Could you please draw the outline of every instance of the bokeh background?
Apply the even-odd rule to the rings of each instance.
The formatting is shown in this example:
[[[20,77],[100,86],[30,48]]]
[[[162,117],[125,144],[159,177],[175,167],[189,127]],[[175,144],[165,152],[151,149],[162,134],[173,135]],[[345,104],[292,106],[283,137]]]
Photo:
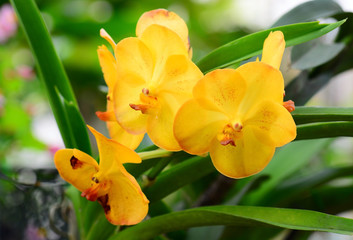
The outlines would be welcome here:
[[[60,206],[68,204],[63,197],[63,183],[59,181],[53,162],[53,155],[56,150],[64,147],[45,93],[42,87],[35,68],[35,63],[22,30],[17,24],[16,18],[11,11],[8,1],[0,1],[0,178],[0,239],[65,239],[67,212],[57,210]],[[143,12],[158,8],[164,8],[176,12],[186,21],[189,28],[191,45],[193,49],[193,60],[196,61],[214,49],[232,40],[250,33],[268,28],[281,16],[294,7],[306,1],[278,0],[160,0],[153,1],[121,0],[103,1],[89,0],[36,0],[54,43],[57,52],[65,67],[86,123],[95,127],[107,135],[106,125],[96,117],[95,112],[105,110],[106,101],[105,96],[107,90],[99,64],[96,51],[98,46],[107,43],[99,35],[99,29],[104,28],[116,42],[126,37],[135,36],[135,26],[139,17]],[[352,71],[346,71],[333,79],[312,98],[307,105],[352,107],[353,99],[353,80]],[[318,163],[333,166],[338,166],[352,161],[352,140],[348,138],[339,138],[330,143],[310,164],[314,170]],[[290,55],[292,50],[287,48],[281,68],[287,84],[302,71],[292,67]],[[353,12],[353,2],[349,0],[336,0],[345,12]],[[337,31],[324,37],[324,41],[332,41]],[[325,236],[319,235],[312,238],[319,239]],[[331,19],[321,19],[330,23]]]

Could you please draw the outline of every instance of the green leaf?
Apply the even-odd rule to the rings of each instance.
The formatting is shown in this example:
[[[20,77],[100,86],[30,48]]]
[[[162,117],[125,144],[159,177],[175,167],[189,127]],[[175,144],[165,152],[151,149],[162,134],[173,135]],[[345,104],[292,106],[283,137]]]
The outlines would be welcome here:
[[[89,141],[86,139],[82,139],[82,136],[88,134],[83,134],[83,129],[85,127],[78,111],[75,112],[70,106],[68,110],[63,104],[58,93],[60,93],[66,102],[68,102],[78,109],[76,100],[70,84],[62,64],[57,55],[44,22],[34,0],[10,0],[13,6],[30,45],[37,64],[38,71],[44,85],[49,98],[49,101],[63,139],[66,147],[75,147],[79,146],[90,155],[89,146],[83,146]],[[70,133],[70,129],[76,129],[77,127],[80,134],[76,137],[72,138],[72,133]],[[75,118],[70,120],[65,117],[65,111],[75,114]],[[72,122],[77,120],[77,121],[72,127]],[[77,146],[74,145],[76,141]]]
[[[320,18],[330,17],[335,14],[339,13],[343,11],[341,7],[335,1],[329,0],[317,0],[313,1],[309,1],[299,5],[291,10],[285,14],[275,22],[272,26],[273,27],[281,26],[301,22],[305,22],[314,21]]]
[[[264,41],[271,31],[275,31],[279,30],[282,31],[285,37],[286,47],[296,45],[319,37],[329,32],[343,24],[346,21],[344,20],[330,24],[320,24],[317,22],[301,23],[284,26],[273,28],[248,35],[237,39],[216,49],[200,60],[197,64],[200,69],[205,73],[217,68],[227,67],[228,66],[247,59],[254,56],[261,54]]]
[[[310,231],[323,231],[344,234],[353,234],[353,220],[308,210],[286,209],[261,207],[241,206],[214,206],[210,207],[204,207],[186,210],[164,215],[150,219],[127,229],[112,237],[108,240],[117,240],[121,239],[138,240],[150,239],[163,233],[199,226],[220,225],[245,226],[258,226],[277,227],[291,229]]]
[[[71,135],[72,133],[74,140],[75,138],[75,145],[74,147],[88,154],[92,153],[91,152],[91,147],[87,130],[84,120],[77,107],[73,102],[69,102],[65,100],[64,103],[68,121],[71,127]]]
[[[353,137],[353,122],[329,122],[325,123],[317,123],[305,124],[297,126],[297,136],[295,140],[312,139],[324,138],[341,137],[339,136]]]
[[[291,52],[291,63],[293,68],[301,70],[312,68],[323,64],[327,62],[335,57],[344,49],[345,45],[342,43],[338,43],[326,44],[319,41],[314,40],[294,47]]]
[[[294,177],[284,181],[275,188],[267,198],[266,201],[272,203],[276,202],[280,202],[283,204],[284,201],[288,201],[295,196],[300,196],[300,194],[337,178],[346,177],[352,176],[353,172],[353,166],[347,166],[349,167],[333,168],[328,168],[316,173],[313,173],[307,176]]]
[[[143,191],[152,204],[152,202],[157,201],[165,197],[180,188],[210,173],[215,170],[211,161],[209,157],[204,158],[200,157],[193,157],[184,161],[161,173],[153,184],[143,189]]]
[[[296,107],[295,111],[291,113],[297,125],[300,124],[319,122],[348,121],[353,121],[353,108],[348,108],[328,107]]]
[[[271,161],[266,168],[255,177],[264,176],[269,176],[269,179],[262,184],[259,188],[253,191],[244,198],[241,203],[248,205],[258,205],[275,187],[297,171],[302,168],[306,166],[312,158],[314,156],[326,146],[327,146],[330,140],[322,139],[324,140],[313,140],[305,141],[293,142],[280,149],[279,150]],[[251,181],[246,179],[245,179],[242,181]]]

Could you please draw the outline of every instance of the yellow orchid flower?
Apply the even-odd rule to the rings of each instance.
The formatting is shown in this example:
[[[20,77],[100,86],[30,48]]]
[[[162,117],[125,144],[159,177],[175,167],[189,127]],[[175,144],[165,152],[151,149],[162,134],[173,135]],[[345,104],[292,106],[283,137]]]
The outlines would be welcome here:
[[[148,210],[148,201],[134,177],[127,172],[122,164],[127,163],[140,163],[141,159],[134,151],[121,145],[115,141],[108,139],[91,127],[87,126],[94,135],[96,139],[99,151],[99,157],[100,161],[99,165],[92,157],[81,151],[76,149],[64,149],[57,151],[54,157],[54,161],[57,169],[62,178],[73,185],[83,193],[80,195],[91,201],[98,201],[103,207],[106,217],[112,224],[119,225],[131,225],[136,224],[143,220],[147,214]]]
[[[152,141],[158,146],[170,151],[177,151],[181,149],[174,137],[173,132],[173,123],[176,112],[183,103],[192,97],[192,88],[203,75],[194,63],[189,59],[189,48],[186,44],[185,37],[186,33],[184,27],[178,27],[181,23],[179,18],[174,14],[169,11],[168,15],[159,14],[167,10],[158,10],[155,14],[142,16],[139,22],[137,31],[138,37],[132,37],[121,40],[115,47],[114,51],[116,60],[117,74],[117,79],[112,92],[112,100],[114,103],[114,110],[116,119],[122,128],[131,134],[142,134],[147,132]],[[147,16],[159,16],[156,20],[152,20]],[[164,27],[170,23],[174,23],[173,27]],[[175,20],[167,20],[169,15]],[[156,21],[161,24],[155,24]]]
[[[139,145],[144,137],[144,133],[136,135],[131,134],[126,131],[120,126],[115,117],[114,110],[112,95],[112,91],[118,78],[117,71],[117,64],[115,58],[104,44],[97,49],[99,61],[102,69],[105,81],[108,87],[107,104],[107,112],[96,112],[97,116],[103,121],[107,122],[107,127],[111,138],[124,145],[132,149],[136,149]],[[112,38],[102,29],[100,32],[101,37],[105,38],[111,45],[114,49],[116,45]]]
[[[291,115],[283,105],[284,80],[279,68],[285,45],[284,38],[282,32],[274,32],[269,35],[264,44],[263,56],[261,62],[246,63],[235,70],[231,69],[223,69],[210,72],[196,84],[193,90],[193,98],[185,103],[180,109],[176,115],[174,126],[174,134],[183,150],[189,153],[199,155],[209,152],[214,165],[219,172],[231,178],[242,178],[255,174],[263,169],[272,158],[276,148],[281,146],[293,140],[296,136],[296,126]]]

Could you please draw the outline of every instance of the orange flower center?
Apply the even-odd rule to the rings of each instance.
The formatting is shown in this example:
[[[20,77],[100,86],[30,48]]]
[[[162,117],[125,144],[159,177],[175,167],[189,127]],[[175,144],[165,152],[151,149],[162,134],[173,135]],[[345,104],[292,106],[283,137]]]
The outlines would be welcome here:
[[[290,112],[293,112],[295,109],[295,105],[293,101],[292,100],[288,100],[288,101],[283,102],[283,106]]]
[[[129,104],[129,106],[133,109],[137,111],[141,111],[141,113],[146,114],[154,112],[158,107],[158,102],[157,97],[153,96],[150,95],[150,93],[149,89],[145,88],[143,88],[142,91],[142,93],[140,93],[140,98],[141,104]]]
[[[98,198],[106,195],[107,194],[111,184],[110,183],[109,181],[99,181],[94,175],[91,180],[91,187],[82,192],[81,196],[86,198],[87,200],[92,201],[96,201],[97,199]]]
[[[235,141],[243,136],[242,129],[243,127],[241,123],[237,122],[234,124],[228,124],[224,127],[222,132],[219,134],[218,134],[217,138],[221,144],[225,146],[229,144],[234,147],[236,146]]]

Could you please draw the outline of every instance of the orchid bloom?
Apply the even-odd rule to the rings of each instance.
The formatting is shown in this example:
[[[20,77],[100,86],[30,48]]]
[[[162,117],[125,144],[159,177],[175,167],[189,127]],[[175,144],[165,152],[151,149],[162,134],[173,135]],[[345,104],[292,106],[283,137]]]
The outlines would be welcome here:
[[[112,224],[119,225],[131,225],[136,224],[143,220],[147,214],[148,210],[148,201],[134,177],[127,172],[122,164],[127,163],[140,163],[141,159],[135,152],[113,140],[108,139],[89,126],[90,131],[94,134],[98,146],[100,163],[98,164],[92,157],[81,151],[76,149],[64,149],[57,151],[54,157],[54,161],[57,169],[62,178],[73,185],[83,193],[80,195],[91,201],[98,201],[103,207],[106,217]]]
[[[129,133],[123,129],[117,121],[115,116],[114,111],[112,92],[114,88],[115,84],[118,79],[117,70],[117,64],[115,58],[104,44],[97,49],[99,61],[102,69],[105,81],[108,87],[107,104],[107,112],[95,112],[99,118],[107,123],[107,127],[111,138],[131,149],[136,149],[142,141],[144,134],[140,134],[134,135]],[[112,38],[101,28],[100,35],[109,42],[114,50],[116,45]]]
[[[196,84],[193,90],[193,98],[185,103],[177,113],[174,125],[174,134],[183,150],[189,153],[199,155],[209,152],[215,168],[224,175],[233,178],[243,178],[258,173],[267,165],[273,156],[276,148],[288,143],[296,137],[296,125],[291,115],[284,105],[283,101],[284,85],[283,77],[279,69],[285,45],[284,38],[282,32],[278,31],[270,34],[265,41],[263,50],[262,61],[246,63],[235,70],[231,69],[223,69],[210,72]]]
[[[190,59],[190,49],[187,37],[188,33],[185,22],[174,13],[159,9],[144,14],[138,22],[136,31],[137,37],[132,37],[121,40],[114,48],[116,62],[113,68],[107,69],[107,75],[115,75],[116,80],[112,92],[112,98],[116,120],[122,128],[131,134],[139,135],[147,132],[154,144],[169,151],[182,150],[173,135],[173,123],[175,115],[180,106],[192,97],[192,88],[203,75],[197,67]],[[112,57],[110,61],[115,61]]]

